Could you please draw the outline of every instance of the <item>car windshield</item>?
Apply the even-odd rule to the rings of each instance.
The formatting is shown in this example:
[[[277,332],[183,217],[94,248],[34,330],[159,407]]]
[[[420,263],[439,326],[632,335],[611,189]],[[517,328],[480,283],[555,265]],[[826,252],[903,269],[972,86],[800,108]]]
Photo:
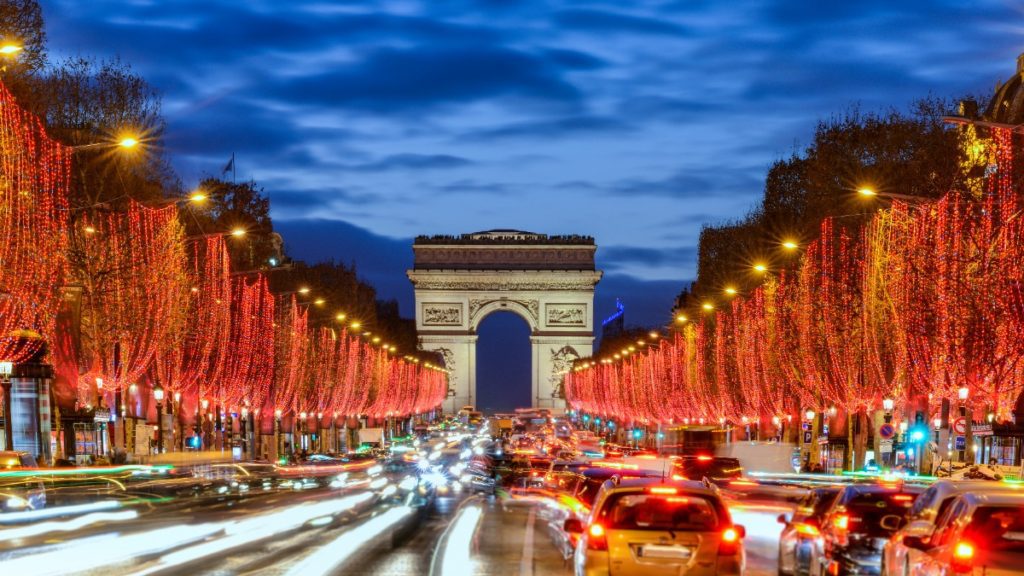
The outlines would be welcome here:
[[[705,477],[712,479],[725,479],[738,478],[742,476],[742,469],[738,460],[734,458],[697,457],[693,458],[684,458],[678,462],[676,472],[688,479],[700,480]]]
[[[894,533],[907,515],[916,495],[904,493],[873,492],[859,494],[845,504],[848,517],[848,532],[856,534],[862,534],[873,537],[887,537]]]
[[[1024,507],[1004,506],[985,506],[977,509],[972,516],[971,521],[965,529],[963,537],[981,550],[1024,552]]]
[[[714,504],[707,499],[699,496],[640,493],[628,493],[610,497],[601,514],[602,522],[609,529],[636,530],[709,531],[717,529],[719,521]]]

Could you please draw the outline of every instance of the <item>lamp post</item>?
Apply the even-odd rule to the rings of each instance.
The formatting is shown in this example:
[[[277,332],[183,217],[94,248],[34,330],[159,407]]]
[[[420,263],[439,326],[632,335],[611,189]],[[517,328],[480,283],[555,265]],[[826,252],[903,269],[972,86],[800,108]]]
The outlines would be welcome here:
[[[207,447],[207,443],[205,440],[204,428],[206,428],[202,415],[209,417],[208,409],[209,405],[209,400],[204,398],[200,402],[199,406],[201,407],[202,411],[197,425],[198,429],[197,433],[200,438],[200,445],[203,449]]]
[[[276,456],[280,459],[281,451],[281,435],[280,435],[282,411],[281,409],[276,409],[274,413],[275,418],[274,421],[275,450]]]
[[[179,433],[178,429],[180,428],[178,420],[173,417],[171,418],[172,432],[172,439],[174,440],[172,444],[172,452],[175,446],[183,442],[184,430]],[[176,403],[178,407],[177,414],[180,419],[181,407],[181,392],[175,392],[173,398],[173,402],[170,403],[168,413],[174,415],[173,408]],[[183,446],[181,448],[183,451]]]
[[[959,411],[959,416],[965,420],[967,424],[967,428],[964,439],[964,450],[958,450],[958,460],[962,462],[967,462],[967,446],[970,440],[970,421],[968,417],[967,403],[969,395],[969,388],[965,386],[958,389]]]
[[[249,411],[247,406],[242,406],[241,413],[242,423],[241,421],[242,436],[241,443],[242,459],[248,459],[247,455],[249,442],[248,443],[249,427]]]
[[[156,401],[157,421],[156,434],[157,454],[163,453],[163,401],[165,393],[162,387],[158,383],[153,390],[153,396]]]
[[[8,361],[0,362],[0,383],[3,389],[4,439],[5,437],[5,450],[14,450],[13,437],[13,430],[11,414],[12,405],[11,400],[11,382],[10,378],[13,371],[13,363]]]
[[[306,412],[301,412],[300,417],[297,423],[298,441],[298,447],[301,453],[305,449],[305,427],[307,416],[308,416]],[[295,443],[295,439],[293,439],[293,444]]]

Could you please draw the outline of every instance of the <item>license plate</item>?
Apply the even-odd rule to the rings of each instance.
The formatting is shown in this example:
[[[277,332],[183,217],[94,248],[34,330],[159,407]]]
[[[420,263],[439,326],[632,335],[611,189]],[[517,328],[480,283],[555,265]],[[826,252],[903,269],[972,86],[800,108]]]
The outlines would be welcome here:
[[[639,547],[638,551],[638,556],[644,558],[658,558],[682,560],[689,560],[692,554],[691,549],[686,547],[667,545],[657,545],[650,544]]]

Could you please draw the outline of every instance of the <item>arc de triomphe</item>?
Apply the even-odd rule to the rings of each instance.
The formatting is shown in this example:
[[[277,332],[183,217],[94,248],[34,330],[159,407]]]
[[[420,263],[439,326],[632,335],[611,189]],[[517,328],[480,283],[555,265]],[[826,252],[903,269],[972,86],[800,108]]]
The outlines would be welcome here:
[[[441,353],[450,372],[450,390],[455,393],[445,403],[445,411],[454,412],[465,405],[476,405],[476,331],[482,320],[495,311],[511,311],[523,318],[531,329],[533,407],[564,409],[561,388],[562,377],[575,359],[592,355],[594,335],[593,308],[594,290],[603,273],[595,268],[594,257],[596,247],[593,238],[580,236],[551,236],[511,230],[493,230],[458,236],[419,237],[414,242],[414,268],[406,273],[414,285],[417,329],[421,349]],[[487,386],[502,386],[502,382],[486,382]]]

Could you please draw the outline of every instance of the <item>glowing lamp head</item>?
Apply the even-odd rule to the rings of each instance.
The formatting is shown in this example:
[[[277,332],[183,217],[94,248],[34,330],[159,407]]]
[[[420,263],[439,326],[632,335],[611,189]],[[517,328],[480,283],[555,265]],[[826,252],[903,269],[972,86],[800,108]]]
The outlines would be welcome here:
[[[735,287],[729,286],[724,289],[724,290],[726,294],[731,295],[735,295],[737,294],[737,290]]]
[[[890,398],[885,398],[882,402],[883,408],[885,411],[890,412],[894,409],[894,401]]]
[[[709,302],[704,302],[706,303],[702,304],[702,308],[707,311],[711,311],[714,310],[714,305]]]
[[[130,149],[134,148],[140,144],[139,140],[133,137],[125,137],[118,141],[118,146],[126,149]]]
[[[283,413],[281,409],[275,409],[274,413],[275,417],[279,419],[282,417],[282,413]]]
[[[311,288],[307,287],[300,287],[297,292],[304,295],[309,293]]]
[[[761,263],[758,263],[754,264],[753,269],[757,272],[762,273],[767,271],[767,267],[765,264]]]
[[[175,392],[174,395],[174,401],[176,402],[180,402],[181,398],[181,393],[179,392]]]
[[[234,228],[230,233],[231,236],[236,237],[242,237],[246,235],[246,230],[242,228]]]
[[[201,405],[204,410],[206,410],[209,406],[209,400],[204,398],[204,399],[201,400]]]
[[[18,53],[22,51],[23,47],[20,45],[12,43],[3,43],[0,47],[0,55],[6,56],[10,56]]]
[[[877,192],[873,188],[865,186],[858,189],[858,194],[863,197],[872,197],[877,196]]]
[[[966,387],[961,387],[958,391],[958,400],[963,401],[967,400],[969,393],[969,389]]]
[[[104,385],[104,380],[98,377],[95,379],[97,390],[102,390]]]
[[[804,415],[806,420],[810,421],[814,420],[816,413],[813,409],[808,409],[805,413]]]
[[[341,321],[345,320],[346,319],[346,315],[343,313],[340,313],[336,314],[336,320]]]
[[[935,430],[940,430],[941,428],[942,422],[941,418],[937,418],[933,419],[933,426]]]
[[[161,386],[157,385],[153,390],[153,394],[154,398],[157,402],[162,402],[165,396],[165,392]]]
[[[687,322],[688,319],[686,315],[682,314],[678,314],[675,319],[677,323],[683,323]]]
[[[326,302],[326,300],[322,298],[318,298],[314,300],[314,304],[318,306],[323,306]]]
[[[196,191],[189,195],[188,200],[195,203],[201,203],[207,200],[208,196],[200,191]]]
[[[787,250],[796,250],[799,246],[797,243],[791,240],[787,240],[782,243],[783,248]]]

